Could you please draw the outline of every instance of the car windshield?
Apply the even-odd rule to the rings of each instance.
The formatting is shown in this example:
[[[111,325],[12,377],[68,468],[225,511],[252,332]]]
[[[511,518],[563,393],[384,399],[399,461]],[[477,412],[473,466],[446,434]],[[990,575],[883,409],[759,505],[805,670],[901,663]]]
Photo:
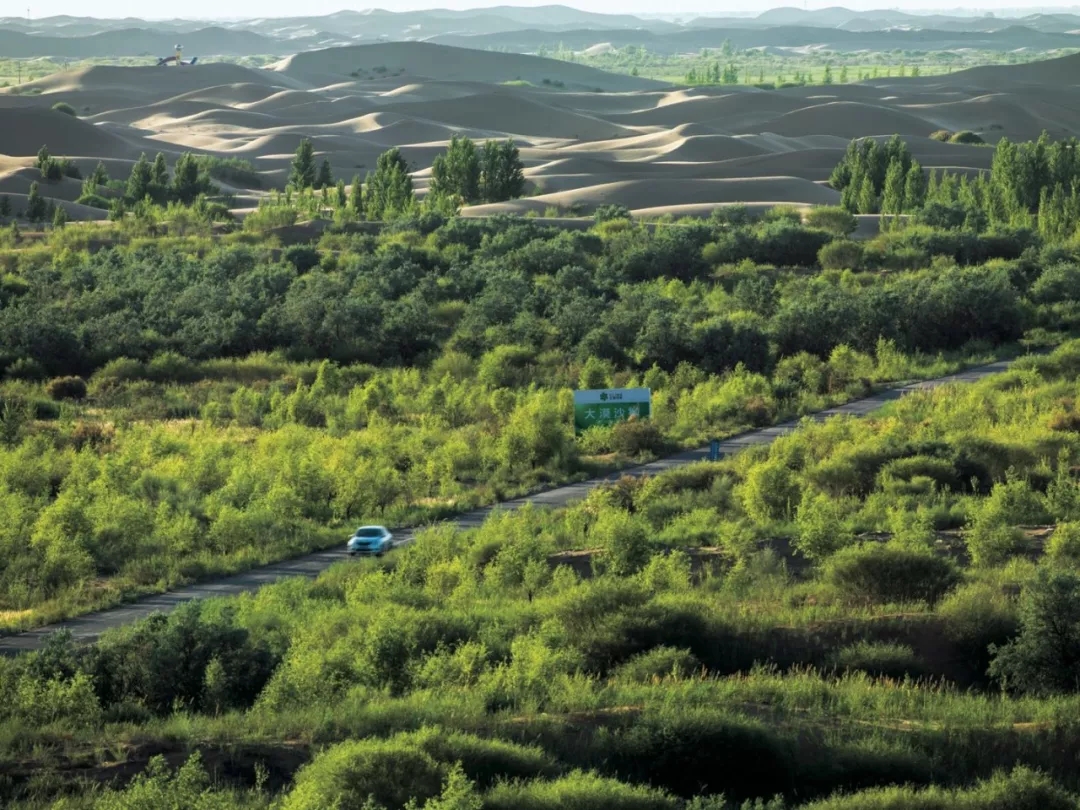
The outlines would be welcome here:
[[[383,529],[376,527],[365,527],[357,530],[355,536],[361,538],[377,538],[383,536]]]

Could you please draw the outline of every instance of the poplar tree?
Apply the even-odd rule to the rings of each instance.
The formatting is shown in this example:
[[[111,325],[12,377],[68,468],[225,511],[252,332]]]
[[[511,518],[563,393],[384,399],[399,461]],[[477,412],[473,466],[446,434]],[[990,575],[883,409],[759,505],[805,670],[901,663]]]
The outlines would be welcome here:
[[[292,163],[288,183],[297,190],[303,190],[314,186],[316,178],[316,170],[313,146],[310,139],[303,138],[300,143],[295,153]]]

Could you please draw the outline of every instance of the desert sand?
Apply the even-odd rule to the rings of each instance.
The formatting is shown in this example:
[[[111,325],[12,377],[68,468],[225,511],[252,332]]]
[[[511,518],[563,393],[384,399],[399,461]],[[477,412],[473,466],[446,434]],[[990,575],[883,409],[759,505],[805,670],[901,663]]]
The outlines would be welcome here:
[[[312,138],[319,159],[328,158],[336,178],[363,177],[383,150],[397,145],[414,167],[417,190],[425,192],[432,162],[455,133],[478,139],[514,137],[525,161],[530,196],[513,202],[468,208],[465,214],[523,213],[556,207],[586,213],[600,205],[617,204],[643,215],[706,213],[720,204],[831,204],[839,196],[824,183],[852,137],[902,135],[923,167],[972,172],[989,168],[991,148],[943,144],[927,137],[936,130],[974,130],[987,140],[1036,138],[1044,128],[1055,138],[1080,133],[1080,55],[1021,66],[976,69],[936,78],[880,80],[853,85],[763,90],[746,87],[686,89],[537,57],[460,49],[426,43],[400,42],[328,49],[299,54],[260,70],[219,63],[185,67],[92,67],[39,79],[20,95],[0,92],[0,194],[24,195],[36,174],[30,167],[40,146],[76,160],[85,175],[102,159],[113,177],[125,177],[140,153],[164,152],[170,163],[186,150],[251,160],[269,189],[284,185],[292,154],[303,137]],[[79,195],[77,180],[42,185],[42,194],[69,203]],[[50,109],[60,101],[72,105],[78,118]],[[92,211],[70,206],[72,216],[96,216]]]

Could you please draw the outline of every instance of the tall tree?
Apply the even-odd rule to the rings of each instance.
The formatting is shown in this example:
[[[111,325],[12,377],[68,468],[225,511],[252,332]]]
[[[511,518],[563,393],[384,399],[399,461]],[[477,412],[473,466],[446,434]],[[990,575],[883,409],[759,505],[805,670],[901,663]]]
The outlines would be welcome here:
[[[875,192],[872,177],[868,174],[863,176],[857,202],[858,212],[864,214],[872,214],[878,212],[878,197]]]
[[[168,169],[165,157],[162,153],[158,153],[153,161],[151,173],[151,183],[161,189],[167,189],[169,185],[169,176]]]
[[[485,143],[481,156],[480,190],[481,198],[487,202],[499,202],[521,197],[525,184],[524,169],[519,150],[511,138],[504,141],[489,141]]]
[[[109,182],[109,178],[107,170],[103,163],[100,160],[88,179],[93,185],[93,187],[105,185]]]
[[[887,173],[883,191],[881,208],[882,214],[897,215],[902,213],[906,205],[904,200],[906,175],[902,161],[895,158],[890,164]]]
[[[32,222],[41,222],[45,220],[48,210],[48,206],[46,201],[40,194],[38,182],[35,181],[30,184],[25,213],[25,218]]]
[[[350,189],[349,200],[349,204],[356,216],[361,217],[364,215],[364,203],[363,186],[359,176],[354,176]]]
[[[152,180],[152,172],[151,167],[144,152],[133,166],[126,187],[125,197],[132,202],[139,202],[149,193]]]
[[[434,196],[441,198],[459,198],[466,203],[476,202],[480,197],[481,162],[474,143],[471,139],[454,135],[445,154],[437,156],[432,166],[430,193]]]
[[[921,210],[926,201],[927,193],[927,178],[920,163],[913,159],[905,177],[904,200],[905,210],[914,211]]]
[[[390,219],[409,210],[415,200],[412,180],[407,163],[398,148],[395,147],[381,154],[378,159],[375,172],[368,178],[365,203],[365,215],[372,220]]]
[[[316,170],[313,146],[311,140],[303,137],[296,151],[292,163],[288,182],[294,189],[301,190],[313,187],[316,179]]]
[[[194,202],[201,190],[198,164],[194,156],[190,153],[183,153],[175,165],[172,191],[173,195],[179,202],[188,205]]]
[[[317,174],[314,186],[317,189],[327,189],[334,185],[330,164],[328,159],[324,159],[321,164]]]

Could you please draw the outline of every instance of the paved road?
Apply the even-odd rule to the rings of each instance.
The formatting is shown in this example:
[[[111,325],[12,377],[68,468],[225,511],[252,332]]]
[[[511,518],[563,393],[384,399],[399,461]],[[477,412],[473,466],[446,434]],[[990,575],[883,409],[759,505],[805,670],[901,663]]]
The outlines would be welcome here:
[[[344,551],[344,537],[341,548],[311,553],[301,557],[268,565],[240,574],[140,599],[131,603],[0,639],[0,654],[14,654],[41,648],[48,633],[69,628],[78,642],[90,642],[107,630],[144,618],[157,611],[167,612],[188,601],[217,596],[229,596],[252,591],[286,577],[303,576],[313,578],[333,564],[348,558]],[[616,480],[623,475],[653,475],[709,458],[707,447],[689,451],[592,480],[560,487],[463,514],[452,522],[463,528],[472,528],[480,525],[494,509],[512,510],[529,503],[540,506],[559,507],[580,499],[599,484]],[[837,415],[862,416],[910,392],[952,383],[972,382],[1007,369],[1012,361],[1001,361],[990,365],[974,368],[954,375],[887,390],[872,396],[814,414],[811,418],[819,422]],[[738,435],[721,442],[721,455],[729,455],[751,446],[767,444],[795,429],[798,421],[792,421]],[[413,538],[413,530],[400,530],[395,533],[396,545],[408,544]]]

